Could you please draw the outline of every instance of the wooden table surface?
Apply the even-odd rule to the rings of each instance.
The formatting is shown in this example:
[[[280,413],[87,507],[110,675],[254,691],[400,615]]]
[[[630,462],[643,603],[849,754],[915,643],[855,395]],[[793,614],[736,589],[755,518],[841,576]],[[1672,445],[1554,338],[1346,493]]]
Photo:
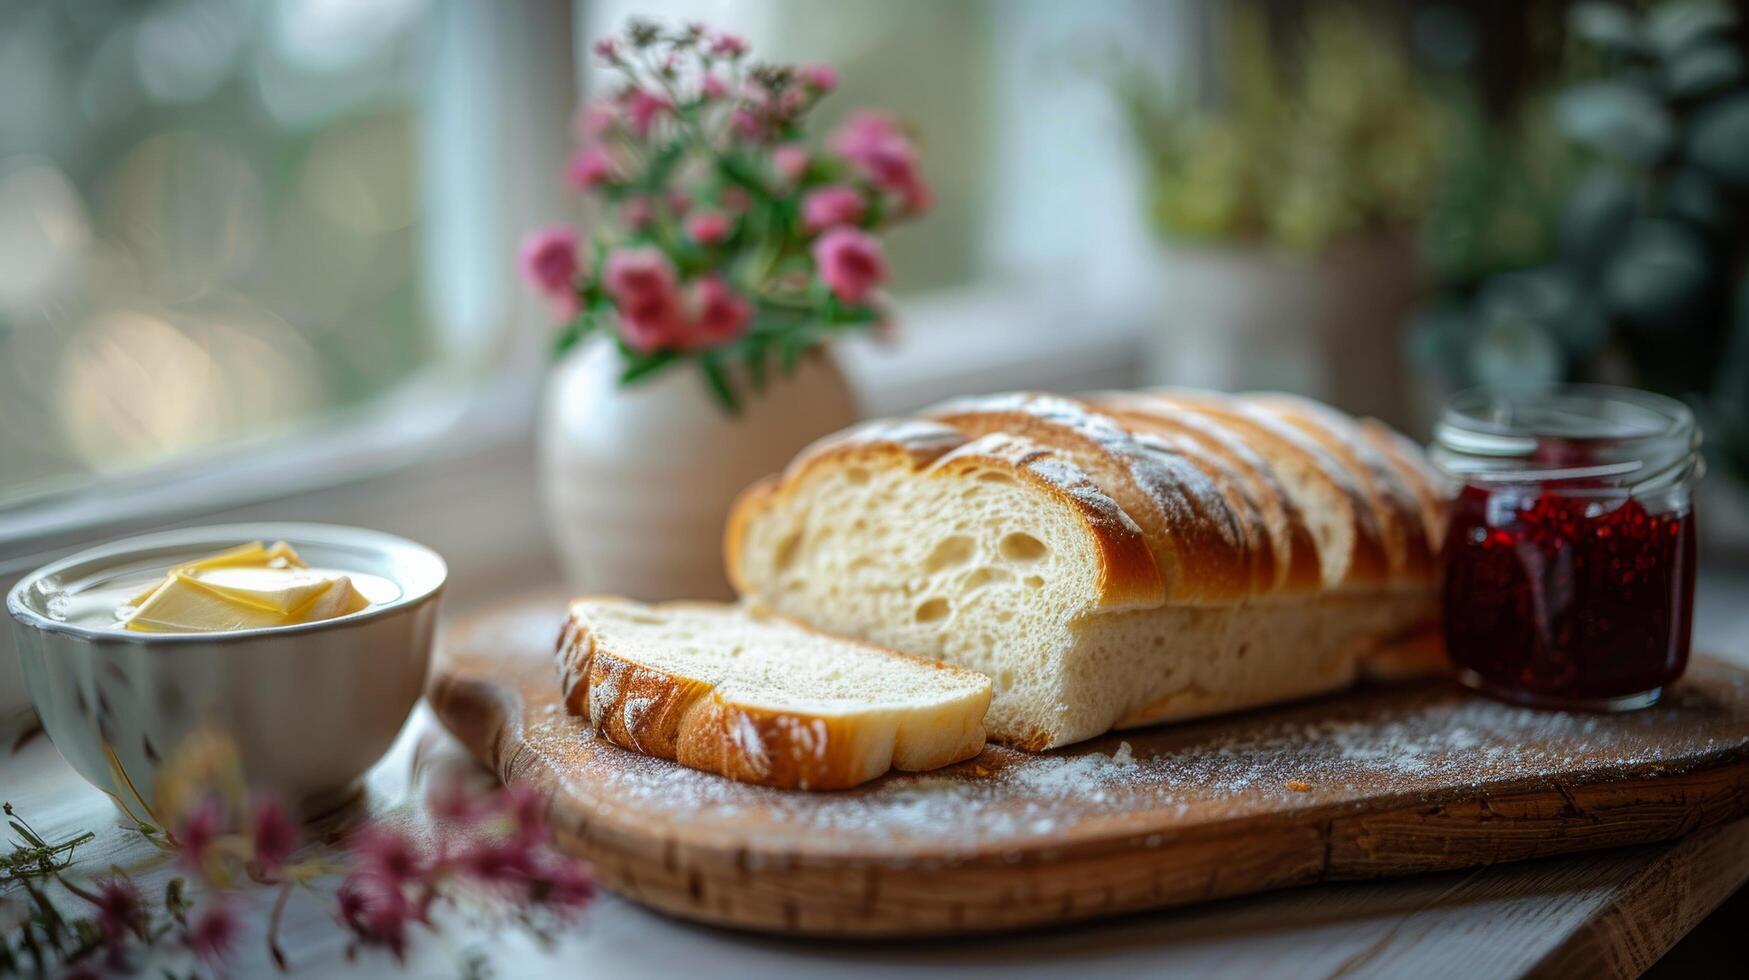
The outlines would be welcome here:
[[[1180,975],[1219,977],[1392,977],[1634,976],[1643,971],[1749,878],[1749,820],[1697,832],[1672,843],[1409,879],[1320,885],[1100,923],[974,940],[860,943],[787,941],[682,924],[607,895],[550,949],[499,929],[453,920],[441,935],[417,942],[404,975],[454,976],[464,955],[484,954],[505,977],[753,977],[770,980],[832,976],[845,980],[951,971],[955,976],[1056,977],[1071,971],[1080,978]],[[91,828],[100,838],[81,853],[80,865],[96,869],[145,857],[148,846],[120,827],[107,799],[79,779],[43,738],[0,760],[0,792],[51,838]],[[421,778],[447,767],[477,768],[422,705],[393,749],[369,776],[369,806],[375,811],[416,820]],[[370,954],[348,962],[344,938],[315,899],[300,895],[289,906],[282,938],[295,976],[359,977],[397,974],[393,962]],[[1745,579],[1720,577],[1703,590],[1700,636],[1713,649],[1749,650]],[[235,976],[271,974],[259,932],[245,936],[232,966]],[[148,891],[172,871],[161,867],[140,876]]]

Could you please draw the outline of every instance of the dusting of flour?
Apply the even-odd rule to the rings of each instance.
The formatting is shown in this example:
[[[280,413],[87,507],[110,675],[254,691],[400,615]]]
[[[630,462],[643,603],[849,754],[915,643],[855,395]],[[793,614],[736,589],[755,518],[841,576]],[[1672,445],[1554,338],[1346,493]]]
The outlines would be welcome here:
[[[1350,701],[1318,702],[1269,713],[1117,735],[1039,756],[993,747],[977,759],[933,773],[893,774],[859,789],[834,793],[788,792],[755,787],[622,750],[592,737],[580,719],[534,710],[526,717],[522,740],[586,811],[601,817],[665,819],[734,839],[771,831],[774,821],[790,834],[849,852],[928,841],[950,850],[1033,844],[1100,821],[1146,812],[1166,830],[1290,808],[1352,804],[1387,797],[1409,800],[1510,790],[1557,777],[1564,781],[1657,775],[1749,744],[1749,723],[1736,708],[1745,698],[1738,672],[1696,667],[1711,674],[1707,685],[1685,684],[1659,707],[1627,715],[1605,716],[1544,712],[1511,707],[1437,687]]]

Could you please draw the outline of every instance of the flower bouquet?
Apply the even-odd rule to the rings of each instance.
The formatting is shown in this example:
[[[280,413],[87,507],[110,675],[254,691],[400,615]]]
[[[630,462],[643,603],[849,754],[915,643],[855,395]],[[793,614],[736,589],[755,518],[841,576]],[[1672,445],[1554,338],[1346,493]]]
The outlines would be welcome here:
[[[915,144],[890,116],[869,110],[851,114],[821,147],[806,139],[806,118],[839,82],[832,66],[753,63],[744,39],[695,24],[674,32],[634,20],[623,33],[595,43],[594,55],[624,78],[611,94],[586,106],[578,119],[582,147],[566,169],[567,182],[586,196],[588,236],[564,224],[531,233],[521,248],[523,276],[546,297],[563,325],[556,343],[561,352],[594,333],[611,337],[625,360],[620,384],[633,383],[683,361],[695,362],[720,405],[735,412],[742,396],[726,368],[739,363],[751,388],[760,389],[772,364],[788,373],[803,353],[842,332],[880,324],[885,316],[878,292],[889,272],[878,235],[890,225],[928,211],[933,195],[919,170]]]

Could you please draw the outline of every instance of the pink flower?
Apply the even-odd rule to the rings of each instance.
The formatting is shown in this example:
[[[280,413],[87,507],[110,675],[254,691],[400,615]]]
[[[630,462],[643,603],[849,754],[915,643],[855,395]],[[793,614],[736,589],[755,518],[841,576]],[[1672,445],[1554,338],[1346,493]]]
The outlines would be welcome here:
[[[514,824],[516,835],[527,840],[532,846],[544,843],[548,837],[546,819],[548,804],[546,798],[536,791],[524,785],[512,784],[500,789],[495,802],[496,807],[509,816]]]
[[[551,906],[564,909],[576,909],[588,905],[595,896],[596,888],[589,865],[581,861],[558,856],[540,871],[540,876],[546,884],[544,902]]]
[[[778,145],[772,151],[772,159],[775,170],[785,180],[791,183],[799,182],[812,164],[812,153],[805,145],[794,143]]]
[[[469,790],[463,778],[451,773],[435,783],[427,795],[426,802],[430,811],[439,821],[464,823],[472,821],[484,811],[483,801]]]
[[[114,878],[103,884],[98,893],[98,918],[105,945],[113,950],[125,942],[128,935],[138,930],[145,919],[145,908],[137,887],[130,881],[124,878]]]
[[[653,206],[649,197],[639,196],[627,199],[620,207],[619,213],[620,221],[627,229],[635,231],[643,229],[649,224],[653,216]]]
[[[603,283],[605,289],[614,300],[619,311],[618,324],[621,337],[634,351],[647,352],[666,346],[675,346],[685,332],[679,305],[674,268],[665,255],[653,247],[614,250],[607,259]]]
[[[612,130],[618,119],[618,112],[611,102],[597,101],[586,105],[579,111],[576,123],[577,132],[584,142],[594,142],[599,140]]]
[[[898,194],[906,208],[911,211],[926,210],[933,202],[933,194],[919,172],[915,147],[890,117],[882,113],[865,110],[854,114],[836,131],[831,140],[833,151],[848,160],[863,177],[884,190]]]
[[[886,281],[888,274],[886,261],[878,243],[869,235],[857,229],[843,226],[828,230],[815,241],[811,250],[822,278],[840,300],[847,303],[861,303],[879,286]]]
[[[604,287],[611,297],[619,301],[643,299],[674,292],[676,282],[675,271],[667,256],[654,247],[616,249],[607,257],[603,281]]]
[[[692,286],[690,299],[694,314],[688,346],[697,347],[716,346],[740,336],[745,330],[751,319],[751,307],[749,302],[716,276],[698,279]]]
[[[730,128],[734,135],[743,139],[755,139],[761,135],[763,128],[756,115],[745,108],[735,109],[730,118]]]
[[[592,46],[593,53],[602,60],[611,63],[616,62],[619,58],[619,40],[614,36],[599,38]]]
[[[279,803],[271,798],[264,797],[258,800],[251,815],[251,835],[254,851],[254,861],[264,870],[275,871],[283,867],[299,843],[300,833],[298,826]]]
[[[225,819],[222,805],[217,798],[209,795],[205,797],[187,814],[175,834],[176,842],[181,845],[183,859],[187,865],[204,876],[207,856],[212,846],[224,830]]]
[[[913,173],[911,179],[897,188],[902,204],[907,212],[919,214],[932,208],[935,200],[932,188],[920,174]]]
[[[611,182],[615,176],[615,169],[612,159],[604,149],[597,147],[592,147],[577,154],[567,166],[566,175],[567,181],[574,187],[580,190],[587,190]]]
[[[550,297],[570,293],[580,268],[577,251],[578,239],[574,229],[563,225],[555,225],[533,231],[524,239],[519,255],[519,265],[523,278],[538,291]]]
[[[673,107],[666,97],[646,89],[637,88],[631,90],[626,97],[626,117],[632,131],[640,138],[648,136],[658,118],[669,111]]]
[[[838,225],[854,225],[860,222],[866,210],[866,204],[861,195],[855,189],[845,185],[830,185],[809,192],[803,199],[802,213],[806,230],[813,233]]]
[[[725,209],[736,214],[746,211],[752,202],[747,193],[739,187],[731,186],[726,186],[719,193],[720,202]]]
[[[837,87],[839,80],[838,71],[832,66],[824,63],[801,66],[798,70],[799,76],[804,83],[817,92],[822,94],[831,92]]]
[[[377,876],[387,882],[398,883],[413,879],[425,872],[424,858],[406,835],[380,825],[371,825],[364,828],[353,837],[350,846],[357,858],[361,873]]]
[[[407,925],[418,918],[418,913],[397,884],[367,874],[352,874],[343,881],[336,894],[339,913],[343,925],[365,944],[386,946],[398,959],[405,953]]]
[[[728,236],[731,228],[731,222],[727,215],[719,211],[705,209],[694,212],[687,218],[686,225],[688,235],[699,244],[708,246],[720,243]]]
[[[737,35],[726,32],[719,32],[712,41],[710,48],[711,53],[717,56],[738,59],[747,53],[748,46],[745,40]]]
[[[189,948],[199,958],[209,961],[220,959],[227,955],[235,943],[241,931],[241,924],[235,913],[228,906],[221,904],[214,904],[201,912],[190,925],[186,937]]]
[[[729,89],[724,81],[714,73],[705,73],[702,78],[700,84],[700,93],[703,98],[709,101],[719,101],[727,97]]]
[[[683,191],[674,190],[667,192],[666,201],[669,211],[677,216],[684,214],[692,205],[692,198]]]
[[[533,873],[533,849],[516,839],[478,841],[463,852],[458,859],[459,866],[463,872],[486,884],[502,884],[526,881]]]

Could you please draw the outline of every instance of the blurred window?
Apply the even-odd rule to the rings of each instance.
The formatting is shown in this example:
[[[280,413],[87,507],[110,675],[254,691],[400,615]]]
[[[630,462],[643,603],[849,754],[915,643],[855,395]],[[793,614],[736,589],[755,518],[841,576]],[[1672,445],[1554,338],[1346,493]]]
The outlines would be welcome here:
[[[435,357],[436,347],[420,311],[418,119],[416,101],[429,13],[421,0],[350,4],[309,0],[263,3],[234,0],[0,0],[0,408],[0,507],[307,426],[314,419],[374,400],[404,383]]]

